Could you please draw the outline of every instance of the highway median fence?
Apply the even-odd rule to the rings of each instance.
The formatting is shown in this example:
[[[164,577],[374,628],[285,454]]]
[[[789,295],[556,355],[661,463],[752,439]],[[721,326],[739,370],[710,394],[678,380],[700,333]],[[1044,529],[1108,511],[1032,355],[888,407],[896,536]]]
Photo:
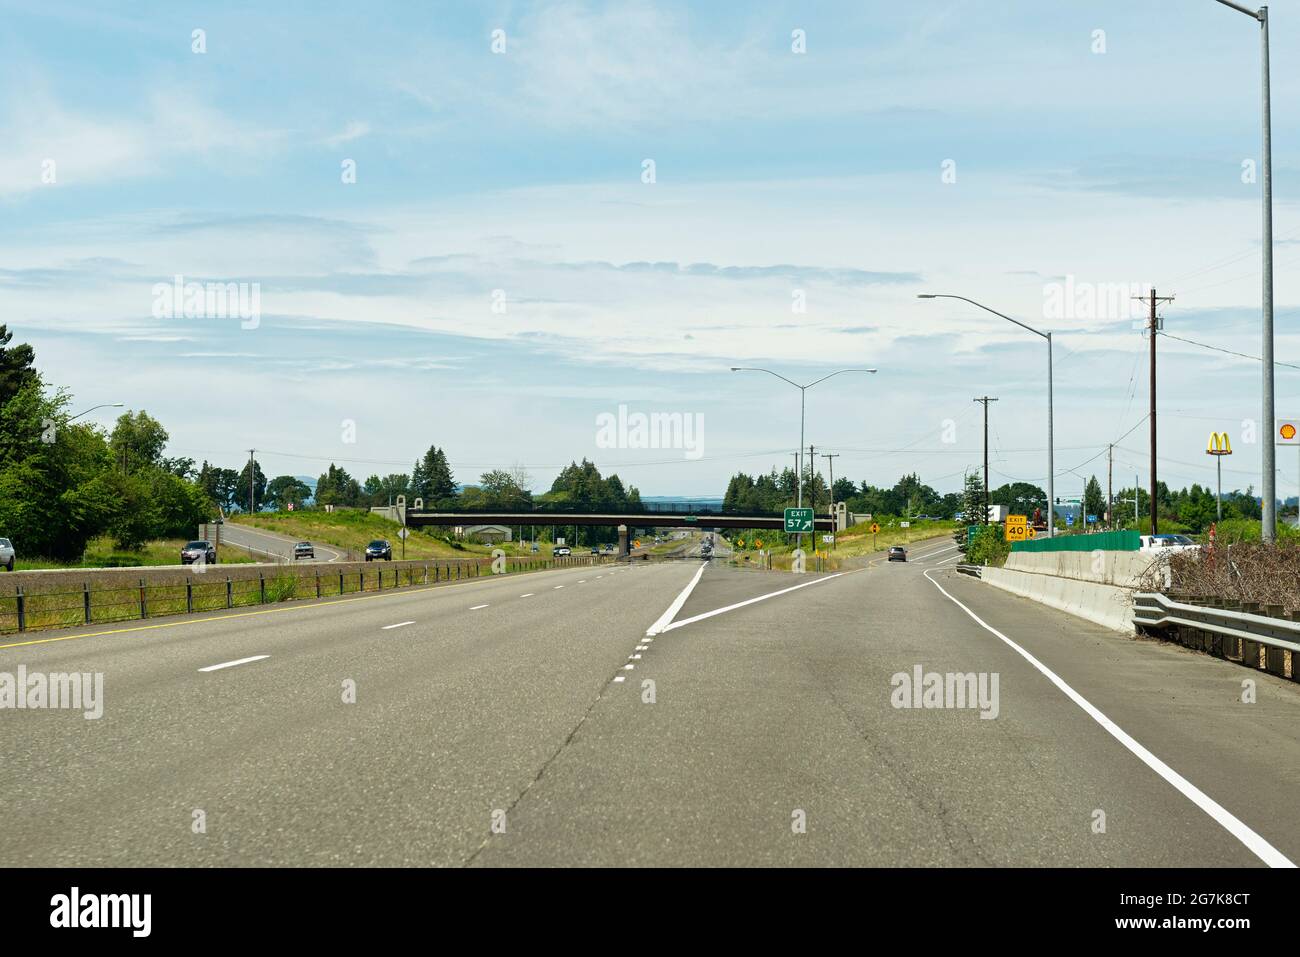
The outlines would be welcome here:
[[[1091,551],[1095,550],[1110,551],[1136,551],[1140,549],[1140,534],[1135,531],[1113,531],[1087,534],[1063,534],[1050,537],[1041,537],[1026,541],[1013,542],[1011,548],[1012,552]]]
[[[327,563],[282,566],[278,568],[210,565],[197,572],[193,566],[162,569],[63,570],[21,573],[22,581],[7,585],[0,595],[0,634],[140,620],[159,617],[415,587],[426,587],[494,576],[492,558],[459,560]],[[567,558],[504,557],[499,575],[610,564],[619,560],[612,556],[575,556]]]

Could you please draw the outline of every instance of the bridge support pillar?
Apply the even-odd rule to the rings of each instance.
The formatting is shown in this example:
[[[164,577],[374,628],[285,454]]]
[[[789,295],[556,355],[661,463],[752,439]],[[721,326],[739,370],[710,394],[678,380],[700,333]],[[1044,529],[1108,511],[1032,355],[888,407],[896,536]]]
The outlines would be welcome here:
[[[617,530],[618,532],[618,556],[625,559],[629,554],[629,528],[625,525],[619,525]]]

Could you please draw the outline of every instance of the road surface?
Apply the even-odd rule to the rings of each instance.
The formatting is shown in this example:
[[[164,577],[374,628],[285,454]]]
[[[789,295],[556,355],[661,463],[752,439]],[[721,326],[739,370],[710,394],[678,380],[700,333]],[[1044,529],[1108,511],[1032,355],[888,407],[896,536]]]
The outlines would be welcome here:
[[[264,556],[271,560],[286,559],[293,560],[293,547],[299,539],[292,539],[252,527],[240,525],[227,521],[221,525],[221,545],[236,545],[251,551],[255,557]],[[342,560],[347,556],[336,548],[314,543],[315,561],[322,562],[333,562]],[[300,561],[312,561],[312,559],[304,559]]]
[[[1254,866],[1300,860],[1293,796],[1300,791],[1300,689],[1293,683],[1169,645],[1133,641],[953,572],[950,545],[913,546],[908,564],[879,562],[838,574],[800,576],[689,561],[564,570],[146,623],[140,626],[41,633],[41,643],[0,647],[0,670],[102,672],[105,710],[97,721],[69,711],[0,711],[1,865],[847,865]],[[899,677],[924,672],[998,675],[997,695],[982,708],[896,708]],[[1258,684],[1257,704],[1239,700],[1247,677]]]

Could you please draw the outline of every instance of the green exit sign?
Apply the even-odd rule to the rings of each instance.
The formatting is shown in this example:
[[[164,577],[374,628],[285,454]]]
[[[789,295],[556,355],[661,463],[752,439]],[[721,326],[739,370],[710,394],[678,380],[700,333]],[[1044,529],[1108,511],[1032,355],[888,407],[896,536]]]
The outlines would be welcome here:
[[[683,522],[693,523],[697,521],[697,517],[692,515],[688,515],[683,517]]]
[[[789,533],[804,533],[813,531],[814,519],[814,512],[812,508],[785,508],[784,513],[784,532]]]

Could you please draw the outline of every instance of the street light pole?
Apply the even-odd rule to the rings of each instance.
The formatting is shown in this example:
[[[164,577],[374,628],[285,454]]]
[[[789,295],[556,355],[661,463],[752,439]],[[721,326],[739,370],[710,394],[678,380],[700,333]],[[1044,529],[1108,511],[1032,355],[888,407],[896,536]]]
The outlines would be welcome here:
[[[1052,333],[1039,330],[966,297],[948,294],[917,294],[919,299],[935,299],[940,298],[961,300],[993,314],[1045,339],[1048,347],[1048,400],[1047,404],[1048,458],[1047,496],[1048,502],[1047,531],[1048,537],[1054,537],[1054,450],[1053,427],[1053,380]]]
[[[798,472],[797,477],[797,507],[802,507],[802,488],[803,484],[802,451],[804,446],[805,426],[806,390],[836,375],[852,372],[874,374],[878,369],[842,369],[828,374],[807,384],[800,384],[766,368],[731,367],[731,372],[762,372],[773,376],[799,389],[801,394],[800,431],[800,439],[799,452],[796,460]],[[797,540],[802,548],[802,532]]]
[[[1276,537],[1276,478],[1275,417],[1272,200],[1271,110],[1268,6],[1253,10],[1232,0],[1217,0],[1222,4],[1255,19],[1261,27],[1262,187],[1262,403],[1263,428],[1269,429],[1270,439],[1262,444],[1262,507],[1261,540],[1272,543]]]
[[[119,402],[107,403],[94,406],[69,418],[65,421],[70,422],[100,408],[118,408],[123,407],[124,403]]]

